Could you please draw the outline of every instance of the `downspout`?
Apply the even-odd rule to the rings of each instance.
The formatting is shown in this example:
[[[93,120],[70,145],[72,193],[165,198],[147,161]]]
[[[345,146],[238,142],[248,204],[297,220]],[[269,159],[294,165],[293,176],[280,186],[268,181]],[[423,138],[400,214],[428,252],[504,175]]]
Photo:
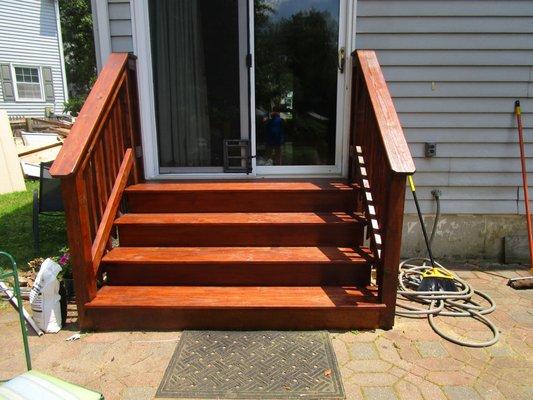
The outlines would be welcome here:
[[[63,92],[64,102],[67,102],[69,98],[68,93],[68,88],[66,76],[65,65],[65,61],[62,36],[60,15],[59,4],[59,0],[54,0],[54,4],[56,19],[56,25],[58,41],[58,45],[60,58],[60,65],[63,87]],[[63,113],[63,110],[60,111]]]
[[[98,73],[101,71],[112,51],[109,17],[108,4],[107,0],[91,0],[92,15],[93,23],[93,30]]]
[[[98,74],[102,68],[102,62],[100,48],[99,30],[98,23],[97,9],[96,0],[91,0],[91,12],[93,27],[93,37],[95,52],[97,68]]]

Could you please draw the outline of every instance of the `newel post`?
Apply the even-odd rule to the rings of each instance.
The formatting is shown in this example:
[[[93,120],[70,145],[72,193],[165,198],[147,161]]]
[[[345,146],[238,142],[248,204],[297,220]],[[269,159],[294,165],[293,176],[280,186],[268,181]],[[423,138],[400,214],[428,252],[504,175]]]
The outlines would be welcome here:
[[[133,178],[134,183],[144,182],[144,167],[141,133],[139,98],[137,79],[136,56],[131,54],[128,57],[128,61],[126,71],[126,117],[128,121],[128,131],[129,141],[134,152],[135,158]]]
[[[89,225],[89,216],[86,187],[83,178],[83,174],[78,172],[63,178],[62,177],[61,188],[67,227],[67,232],[71,262],[73,266],[73,276],[78,313],[78,318],[80,329],[86,329],[91,327],[91,323],[85,313],[85,304],[93,299],[97,294],[96,279],[92,267],[91,245],[92,241]]]
[[[393,173],[390,180],[389,192],[385,206],[386,224],[386,235],[384,239],[381,263],[381,280],[380,284],[381,288],[380,293],[382,303],[387,304],[386,312],[381,315],[380,326],[384,329],[389,329],[393,327],[394,323],[398,282],[398,275],[401,249],[406,180],[406,174]]]

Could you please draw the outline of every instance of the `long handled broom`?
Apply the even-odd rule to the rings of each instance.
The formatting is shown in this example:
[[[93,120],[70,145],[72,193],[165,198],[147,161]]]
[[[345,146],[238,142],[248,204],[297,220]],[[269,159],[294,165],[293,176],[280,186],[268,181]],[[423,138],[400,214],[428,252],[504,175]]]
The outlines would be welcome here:
[[[525,149],[523,134],[523,128],[521,116],[521,110],[520,101],[516,99],[515,106],[515,114],[517,122],[517,126],[519,142],[521,165],[523,188],[525,210],[527,226],[529,247],[530,253],[530,267],[533,271],[533,238],[531,217],[529,205],[528,183],[527,176]]]
[[[413,178],[410,174],[408,177],[410,187],[416,207],[424,238],[425,243],[430,261],[432,267],[425,270],[422,274],[422,280],[417,289],[417,291],[424,292],[435,291],[456,292],[457,288],[454,282],[454,276],[445,270],[437,267],[433,256],[427,232],[418,200]]]
[[[517,123],[518,136],[519,142],[521,165],[524,199],[525,213],[527,225],[528,239],[530,255],[530,264],[531,272],[533,272],[533,233],[531,217],[529,206],[528,184],[526,163],[525,148],[523,134],[523,128],[521,116],[521,108],[520,101],[516,99],[515,104],[514,111]],[[533,277],[521,277],[517,278],[509,279],[508,285],[516,289],[528,289],[533,288]]]

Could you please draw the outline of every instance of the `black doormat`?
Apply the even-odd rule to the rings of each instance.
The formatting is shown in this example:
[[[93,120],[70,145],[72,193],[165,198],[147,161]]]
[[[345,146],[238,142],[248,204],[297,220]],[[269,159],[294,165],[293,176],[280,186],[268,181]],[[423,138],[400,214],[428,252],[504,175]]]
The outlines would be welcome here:
[[[224,332],[214,331],[184,331],[157,392],[157,397],[167,398],[246,399],[345,399],[344,391],[334,351],[328,333],[321,331],[306,332],[264,331],[243,332],[231,331]]]

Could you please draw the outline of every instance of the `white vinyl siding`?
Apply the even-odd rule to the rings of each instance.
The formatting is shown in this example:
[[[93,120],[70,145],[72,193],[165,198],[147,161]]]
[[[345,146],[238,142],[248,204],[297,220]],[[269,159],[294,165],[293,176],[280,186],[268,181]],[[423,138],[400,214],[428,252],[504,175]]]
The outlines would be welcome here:
[[[480,0],[476,1],[455,0],[439,1],[415,0],[358,0],[356,48],[376,50],[417,167],[416,181],[424,212],[434,212],[435,206],[430,192],[438,187],[442,192],[442,209],[443,213],[510,214],[522,212],[520,163],[516,127],[513,111],[515,99],[521,99],[525,127],[529,127],[533,118],[533,1]],[[527,141],[526,154],[530,155],[528,170],[533,173],[533,128],[528,128],[524,131]],[[424,158],[425,142],[437,142],[437,157]],[[415,212],[414,206],[408,192],[406,212]]]
[[[47,102],[43,91],[41,101],[32,100],[4,101],[2,84],[0,82],[0,108],[6,110],[10,116],[44,116],[46,107],[51,107],[55,113],[62,113],[64,108],[65,95],[64,91],[62,59],[60,53],[54,0],[0,0],[0,64],[14,66],[30,66],[40,68],[41,83],[43,68],[51,68],[53,88],[53,96],[45,96],[55,99]],[[12,72],[12,83],[16,86],[14,72]]]
[[[111,38],[111,47],[113,52],[133,52],[132,28],[131,21],[131,8],[128,0],[108,0],[109,27]]]

